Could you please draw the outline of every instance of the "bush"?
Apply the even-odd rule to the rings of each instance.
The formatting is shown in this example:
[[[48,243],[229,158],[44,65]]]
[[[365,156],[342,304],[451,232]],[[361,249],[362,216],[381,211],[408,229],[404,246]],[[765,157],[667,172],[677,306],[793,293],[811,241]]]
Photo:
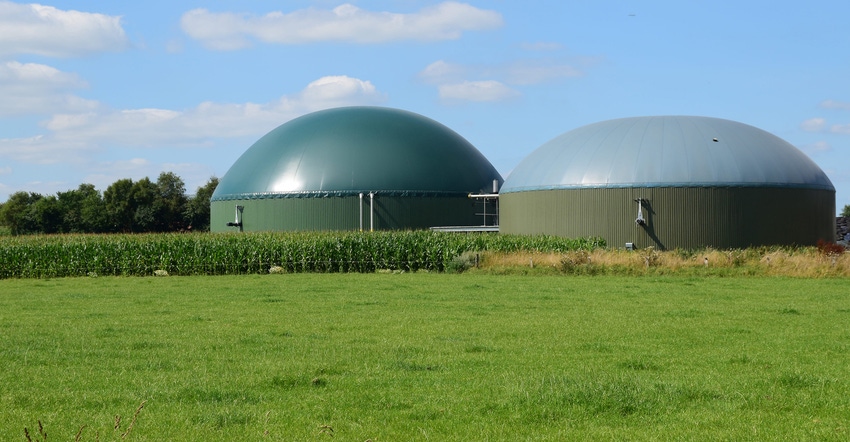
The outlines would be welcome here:
[[[839,244],[834,243],[822,240],[818,240],[817,245],[817,249],[819,253],[825,256],[832,257],[837,256],[842,254],[846,251],[845,247]]]
[[[480,258],[479,252],[466,251],[460,255],[453,258],[444,266],[444,271],[448,273],[461,273],[473,267],[478,265]]]

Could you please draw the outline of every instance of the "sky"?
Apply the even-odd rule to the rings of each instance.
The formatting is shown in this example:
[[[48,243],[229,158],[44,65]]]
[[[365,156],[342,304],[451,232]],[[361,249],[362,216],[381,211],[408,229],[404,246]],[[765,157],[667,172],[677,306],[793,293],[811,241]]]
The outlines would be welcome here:
[[[826,172],[836,189],[837,211],[850,203],[850,4],[847,0],[788,1],[784,0],[480,0],[459,1],[405,0],[251,0],[48,1],[40,4],[0,0],[0,202],[16,191],[56,194],[89,182],[102,191],[119,179],[155,178],[164,170],[181,176],[190,195],[213,176],[222,177],[237,158],[262,135],[293,118],[321,109],[351,105],[374,105],[404,109],[429,117],[451,128],[476,146],[505,178],[524,157],[550,139],[583,125],[615,118],[652,115],[700,115],[735,120],[771,132],[802,150]]]

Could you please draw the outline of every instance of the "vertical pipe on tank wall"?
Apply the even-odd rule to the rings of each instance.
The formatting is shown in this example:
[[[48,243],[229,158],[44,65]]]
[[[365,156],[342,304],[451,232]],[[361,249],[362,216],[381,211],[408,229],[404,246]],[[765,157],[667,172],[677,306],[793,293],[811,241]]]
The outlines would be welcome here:
[[[359,231],[363,231],[363,192],[359,193]]]
[[[370,232],[375,230],[374,229],[374,193],[370,191],[369,195],[370,199]]]
[[[499,211],[499,201],[498,194],[494,199],[494,209],[495,207],[494,221],[493,225],[498,227],[499,223],[499,217],[498,219]],[[492,182],[492,193],[497,195],[499,191],[499,182],[496,178]],[[486,225],[486,215],[485,217],[485,227]],[[485,208],[486,206],[486,198],[485,200]]]

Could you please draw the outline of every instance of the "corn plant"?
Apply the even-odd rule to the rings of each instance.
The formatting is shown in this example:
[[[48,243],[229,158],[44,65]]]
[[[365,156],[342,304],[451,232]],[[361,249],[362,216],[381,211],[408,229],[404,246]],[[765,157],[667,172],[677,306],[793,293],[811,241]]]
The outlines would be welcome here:
[[[149,276],[158,271],[171,275],[209,275],[266,273],[273,265],[285,272],[373,272],[377,270],[442,271],[451,260],[465,252],[495,251],[500,252],[565,252],[571,250],[588,250],[604,246],[600,239],[572,239],[549,236],[534,236],[448,233],[424,231],[392,231],[388,232],[277,232],[226,234],[61,235],[1,237],[0,242],[0,278],[34,278],[88,276]]]

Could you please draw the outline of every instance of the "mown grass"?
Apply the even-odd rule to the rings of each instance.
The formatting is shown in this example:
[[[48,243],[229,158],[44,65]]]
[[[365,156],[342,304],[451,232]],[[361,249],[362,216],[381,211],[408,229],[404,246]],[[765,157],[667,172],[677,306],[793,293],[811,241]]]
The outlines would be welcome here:
[[[463,274],[406,273],[402,274],[306,274],[149,278],[8,279],[0,281],[0,440],[23,440],[25,426],[32,432],[40,420],[52,440],[72,440],[84,425],[79,440],[118,440],[142,400],[146,403],[126,440],[751,440],[846,440],[850,434],[850,308],[846,280],[754,277],[632,276],[557,277]],[[113,430],[116,415],[123,416],[121,430]]]

